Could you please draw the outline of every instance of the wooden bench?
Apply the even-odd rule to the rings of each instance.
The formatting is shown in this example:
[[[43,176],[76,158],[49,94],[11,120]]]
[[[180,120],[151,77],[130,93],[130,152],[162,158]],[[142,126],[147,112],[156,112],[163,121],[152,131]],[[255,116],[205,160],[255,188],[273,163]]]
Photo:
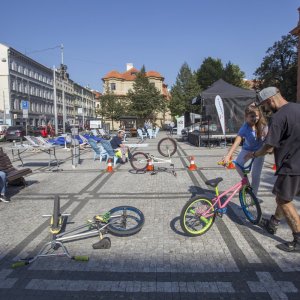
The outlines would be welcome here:
[[[33,172],[30,168],[16,169],[12,164],[7,154],[3,151],[2,147],[0,147],[0,171],[2,171],[6,173],[8,183],[12,183],[13,184],[17,182],[22,182],[23,185],[26,186],[26,182],[25,181],[24,176],[29,174]]]

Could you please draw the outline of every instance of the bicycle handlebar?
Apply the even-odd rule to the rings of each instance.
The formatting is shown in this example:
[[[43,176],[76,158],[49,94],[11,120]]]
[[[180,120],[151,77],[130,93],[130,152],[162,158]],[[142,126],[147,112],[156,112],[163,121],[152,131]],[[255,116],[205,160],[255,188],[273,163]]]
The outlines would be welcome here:
[[[249,161],[251,162],[245,166],[241,166],[238,162],[234,160],[230,161],[227,163],[225,163],[224,161],[220,161],[216,164],[226,167],[228,164],[233,162],[234,164],[240,168],[243,172],[248,173],[251,171],[252,165],[255,158],[253,158]]]

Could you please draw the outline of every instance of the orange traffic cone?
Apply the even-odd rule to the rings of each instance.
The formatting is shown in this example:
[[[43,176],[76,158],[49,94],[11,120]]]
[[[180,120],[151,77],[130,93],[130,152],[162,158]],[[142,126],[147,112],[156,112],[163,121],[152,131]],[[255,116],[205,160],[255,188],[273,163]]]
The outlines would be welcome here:
[[[111,159],[108,159],[108,163],[107,167],[106,172],[113,172],[112,162]]]
[[[235,169],[235,166],[232,162],[232,155],[230,158],[230,161],[227,167],[227,169]]]
[[[147,167],[147,171],[154,171],[153,161],[154,160],[150,159],[148,161]]]
[[[197,168],[197,167],[194,160],[194,156],[191,156],[190,159],[190,163],[189,170],[193,171],[198,169]]]
[[[276,171],[277,169],[276,168],[276,164],[274,164],[273,163],[272,170]]]

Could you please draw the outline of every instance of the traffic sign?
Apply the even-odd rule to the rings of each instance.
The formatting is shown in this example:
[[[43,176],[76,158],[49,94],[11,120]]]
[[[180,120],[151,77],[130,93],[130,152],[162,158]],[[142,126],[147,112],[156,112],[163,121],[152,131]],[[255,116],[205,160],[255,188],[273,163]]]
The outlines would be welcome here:
[[[28,109],[23,109],[23,118],[28,118]]]
[[[24,109],[28,110],[29,108],[29,101],[23,100],[21,102],[22,107],[23,111]]]

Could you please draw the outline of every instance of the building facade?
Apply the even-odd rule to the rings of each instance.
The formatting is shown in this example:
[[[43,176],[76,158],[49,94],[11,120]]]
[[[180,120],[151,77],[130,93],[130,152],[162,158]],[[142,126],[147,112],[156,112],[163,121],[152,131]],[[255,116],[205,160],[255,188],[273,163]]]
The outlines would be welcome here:
[[[126,96],[129,90],[133,90],[133,85],[136,78],[136,74],[140,71],[133,67],[133,64],[129,63],[126,66],[126,70],[123,74],[115,70],[111,71],[105,75],[102,79],[103,85],[103,94],[105,94],[107,87],[116,95],[121,96]],[[146,77],[148,77],[150,84],[151,82],[164,97],[168,102],[170,99],[170,94],[168,90],[167,86],[164,82],[164,78],[159,72],[153,71],[146,72]],[[162,126],[162,125],[171,121],[171,116],[168,110],[164,113],[160,113],[156,116],[156,120],[157,125]]]
[[[56,102],[57,119],[58,127],[62,128],[64,123],[77,124],[82,126],[91,119],[95,118],[95,102],[94,95],[91,89],[81,86],[70,79],[65,65],[61,65],[60,68],[54,71],[12,48],[0,43],[0,123],[5,123],[9,125],[23,125],[28,124],[34,126],[40,126],[45,125],[49,122],[55,125],[55,104]],[[28,103],[28,116],[23,114],[24,102]]]
[[[0,90],[1,94],[0,109],[2,122],[11,125],[23,125],[27,122],[31,125],[36,126],[44,124],[54,116],[53,96],[53,74],[52,70],[42,65],[14,49],[1,44],[0,45]],[[28,118],[23,118],[22,101],[28,101]]]

